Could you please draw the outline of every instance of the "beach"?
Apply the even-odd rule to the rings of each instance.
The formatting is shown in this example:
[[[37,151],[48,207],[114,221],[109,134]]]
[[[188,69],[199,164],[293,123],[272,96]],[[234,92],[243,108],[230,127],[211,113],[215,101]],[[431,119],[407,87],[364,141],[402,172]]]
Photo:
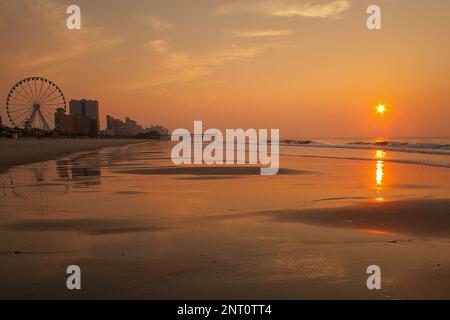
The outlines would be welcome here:
[[[307,304],[315,315],[323,311],[309,300],[343,300],[330,308],[334,314],[355,312],[346,300],[442,300],[450,300],[450,41],[450,0],[370,1],[345,0],[89,1],[28,0],[4,1],[0,1],[0,102],[0,300],[148,300],[146,312],[179,319],[224,318],[290,318],[288,314],[301,316]],[[123,308],[127,316],[138,308]],[[408,304],[402,311],[416,312]]]
[[[142,140],[124,139],[44,139],[28,138],[12,139],[0,138],[0,174],[4,172],[13,166],[39,162],[57,158],[71,153],[94,150],[105,147],[112,146],[117,146],[142,142]]]
[[[0,177],[0,283],[0,298],[61,299],[394,299],[450,299],[450,169],[440,166],[408,163],[389,151],[380,159],[375,151],[366,150],[351,159],[340,150],[308,157],[297,149],[281,146],[280,173],[276,176],[261,176],[253,166],[225,167],[197,166],[174,167],[170,159],[171,142],[148,142],[141,144],[110,147],[92,151],[65,155],[57,159],[14,167]],[[82,291],[66,290],[66,267],[77,264],[82,269]],[[367,290],[367,267],[379,265],[382,273],[382,290]]]

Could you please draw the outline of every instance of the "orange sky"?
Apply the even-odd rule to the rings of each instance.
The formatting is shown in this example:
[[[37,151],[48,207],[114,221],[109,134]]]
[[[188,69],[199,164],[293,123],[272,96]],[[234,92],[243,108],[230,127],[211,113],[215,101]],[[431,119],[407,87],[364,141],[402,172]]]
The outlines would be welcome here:
[[[0,100],[4,101],[11,86],[20,79],[34,75],[48,77],[61,87],[67,99],[78,98],[99,99],[102,118],[108,114],[122,118],[128,115],[145,125],[162,124],[172,129],[180,127],[192,128],[193,120],[204,120],[204,127],[233,128],[279,128],[284,137],[450,136],[450,92],[449,87],[450,61],[450,45],[448,39],[450,31],[450,0],[377,0],[382,9],[383,31],[369,31],[366,27],[366,8],[375,1],[357,0],[271,0],[186,1],[180,0],[148,1],[144,0],[108,1],[15,0],[0,2]],[[82,8],[82,31],[66,30],[66,6],[75,3]],[[388,111],[383,120],[374,113],[377,102],[387,103]],[[1,113],[6,123],[5,114],[2,106]]]

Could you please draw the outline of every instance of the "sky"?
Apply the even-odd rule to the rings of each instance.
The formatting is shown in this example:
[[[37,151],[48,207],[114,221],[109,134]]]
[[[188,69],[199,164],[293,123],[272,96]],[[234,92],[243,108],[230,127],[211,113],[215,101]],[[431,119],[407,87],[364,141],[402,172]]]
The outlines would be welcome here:
[[[193,120],[202,120],[205,128],[278,128],[282,137],[450,137],[450,92],[449,88],[450,60],[450,18],[450,0],[227,0],[126,0],[69,0],[2,0],[0,4],[0,113],[7,122],[4,104],[8,92],[16,82],[29,76],[42,76],[54,81],[62,90],[67,100],[85,98],[99,100],[103,127],[106,115],[122,118],[129,116],[145,126],[163,124],[171,129],[182,128],[193,130]],[[66,8],[73,3],[81,7],[82,30],[67,30],[66,25]],[[366,27],[367,7],[372,4],[380,5],[382,15],[382,30],[370,30]],[[376,114],[375,108],[378,103],[386,104],[388,112],[382,117]]]

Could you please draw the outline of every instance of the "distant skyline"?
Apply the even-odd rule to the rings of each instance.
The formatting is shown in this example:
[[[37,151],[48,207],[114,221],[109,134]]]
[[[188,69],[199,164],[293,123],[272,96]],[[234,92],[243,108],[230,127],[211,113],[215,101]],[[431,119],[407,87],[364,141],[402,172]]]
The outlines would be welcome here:
[[[3,122],[7,123],[4,105],[8,92],[17,81],[30,76],[41,76],[52,80],[62,89],[67,99],[94,99],[100,102],[101,128],[106,127],[105,118],[108,114],[118,118],[129,116],[145,126],[161,124],[171,128],[192,128],[193,120],[202,120],[206,128],[280,128],[282,137],[417,137],[421,136],[450,137],[450,97],[449,87],[450,61],[450,18],[450,0],[421,1],[380,0],[376,3],[382,8],[383,30],[369,31],[366,27],[366,8],[374,2],[370,0],[228,0],[200,0],[188,2],[180,0],[76,1],[82,11],[82,30],[69,32],[66,27],[66,8],[74,1],[56,0],[18,0],[0,2],[0,99]],[[381,117],[376,111],[376,105],[384,103],[388,111]]]

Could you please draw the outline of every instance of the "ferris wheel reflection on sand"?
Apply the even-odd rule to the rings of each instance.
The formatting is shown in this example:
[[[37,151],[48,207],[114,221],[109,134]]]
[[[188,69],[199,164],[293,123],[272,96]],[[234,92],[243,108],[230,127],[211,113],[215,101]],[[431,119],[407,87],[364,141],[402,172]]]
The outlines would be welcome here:
[[[49,132],[54,126],[54,114],[58,108],[62,108],[66,111],[66,100],[62,91],[56,84],[49,80],[41,77],[30,77],[20,81],[13,86],[8,95],[6,103],[6,110],[10,121],[14,127],[24,129],[41,129]]]

